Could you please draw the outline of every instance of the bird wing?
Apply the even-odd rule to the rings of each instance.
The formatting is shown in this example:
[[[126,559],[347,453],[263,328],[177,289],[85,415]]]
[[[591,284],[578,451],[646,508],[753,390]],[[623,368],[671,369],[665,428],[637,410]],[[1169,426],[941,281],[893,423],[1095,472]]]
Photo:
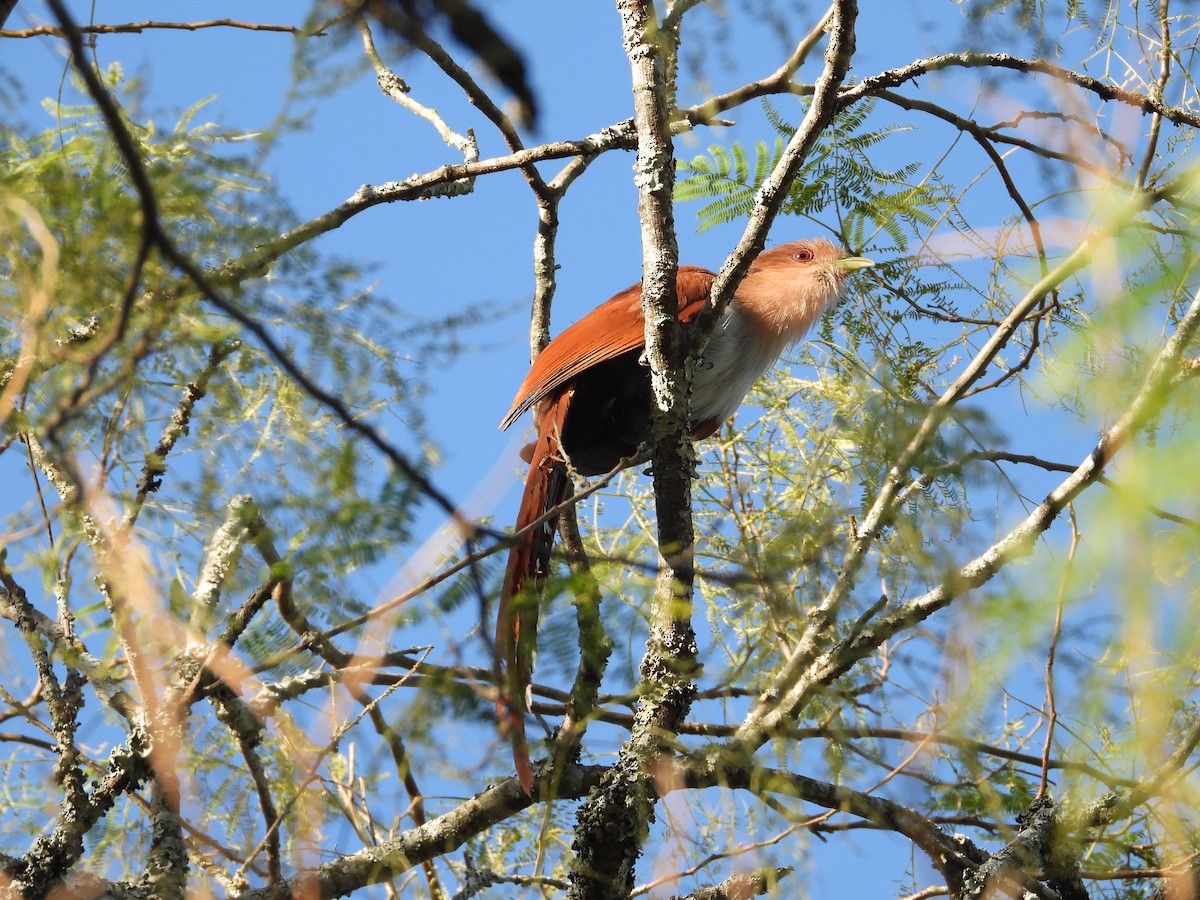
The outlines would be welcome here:
[[[596,364],[644,346],[644,317],[641,302],[640,282],[617,294],[558,335],[538,356],[517,393],[511,408],[499,427],[506,430],[529,408],[557,388]],[[689,322],[698,315],[708,298],[715,274],[701,267],[683,266],[678,269],[677,283],[678,316],[681,322]]]

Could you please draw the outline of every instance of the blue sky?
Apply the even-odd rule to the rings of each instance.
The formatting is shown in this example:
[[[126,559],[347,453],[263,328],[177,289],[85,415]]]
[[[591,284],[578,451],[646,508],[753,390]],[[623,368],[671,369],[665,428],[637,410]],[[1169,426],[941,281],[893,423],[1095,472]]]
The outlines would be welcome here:
[[[474,338],[479,344],[434,383],[428,410],[432,437],[445,456],[437,480],[460,500],[469,496],[474,479],[520,442],[519,426],[506,436],[495,429],[525,371],[528,359],[527,310],[532,291],[531,256],[536,220],[532,199],[518,172],[480,179],[473,196],[374,208],[317,241],[317,250],[370,263],[380,291],[420,317],[491,302],[510,314]],[[301,220],[320,214],[350,196],[362,183],[382,183],[459,160],[430,127],[384,97],[368,73],[311,105],[314,113],[305,132],[287,134],[266,166]],[[292,39],[287,35],[215,29],[102,36],[97,51],[101,65],[117,61],[146,88],[145,108],[164,121],[203,98],[214,97],[198,118],[253,131],[270,125],[288,88]],[[609,3],[583,2],[542,5],[534,18],[524,2],[493,3],[497,20],[526,52],[542,111],[540,127],[528,140],[583,137],[629,116],[629,69],[621,48],[618,15]],[[613,153],[594,163],[564,201],[557,251],[560,268],[554,332],[641,276],[631,153]],[[44,39],[5,42],[0,66],[25,94],[16,114],[42,128],[50,122],[38,106],[43,96],[54,95],[63,71],[62,43]],[[453,129],[475,128],[483,157],[505,153],[503,143],[431,63],[415,55],[402,59],[388,59],[412,88],[414,98],[439,110]],[[790,41],[738,20],[727,46],[712,40],[711,81],[722,89],[768,74]],[[892,28],[921,3],[891,6],[884,40],[872,35],[871,17],[864,15],[857,74],[868,74],[931,49],[931,30],[911,29],[901,47]],[[678,215],[682,261],[716,268],[735,241],[741,225],[695,234],[694,209],[681,206]],[[677,155],[688,157],[716,141],[772,139],[756,104],[733,115],[740,127],[697,132],[677,141]],[[125,3],[96,5],[95,21],[187,20],[196,14],[190,3]],[[263,2],[252,7],[257,21],[294,22],[295,3]],[[781,220],[770,237],[773,242],[810,235],[813,226]],[[39,3],[20,4],[8,27],[46,21]],[[248,13],[245,4],[209,3],[204,16],[240,18]],[[798,120],[798,102],[783,98],[779,111]],[[692,15],[710,18],[709,30],[724,26],[703,8]],[[71,8],[86,22],[89,4],[76,2]],[[359,57],[357,43],[346,46],[346,59]],[[810,18],[794,16],[798,36]],[[552,162],[541,169],[552,175],[561,163]]]
[[[496,429],[528,364],[527,310],[532,291],[531,256],[536,223],[534,203],[519,173],[481,178],[471,197],[376,207],[317,241],[318,250],[372,264],[379,291],[418,316],[434,317],[481,302],[508,311],[493,324],[465,335],[477,345],[436,376],[427,405],[429,434],[444,456],[434,480],[476,516],[493,516],[504,526],[514,517],[522,425],[505,435]],[[286,134],[266,166],[301,221],[320,214],[348,198],[362,183],[383,183],[459,160],[430,127],[385,98],[368,72],[312,103],[313,115],[304,132]],[[215,30],[102,36],[97,51],[101,65],[119,61],[146,89],[144,107],[165,121],[205,97],[215,97],[200,117],[252,132],[271,124],[289,87],[292,37],[216,28]],[[525,50],[542,113],[539,130],[526,141],[583,137],[630,116],[629,69],[621,48],[619,22],[611,2],[534,3],[503,0],[492,4],[497,21]],[[554,332],[641,276],[632,153],[612,153],[597,161],[571,191],[561,210]],[[961,20],[958,5],[910,2],[863,5],[854,75],[860,77],[950,48]],[[704,9],[694,11],[710,36],[707,74],[720,91],[769,74],[815,15],[816,5],[794,4],[795,33],[784,39],[736,14],[741,5],[732,3],[726,23]],[[814,897],[893,894],[889,878],[902,871],[908,849],[900,839],[877,840],[864,833],[836,839],[846,855],[817,851],[815,861],[840,861],[837,872],[816,870],[806,877]],[[18,103],[5,112],[40,128],[51,123],[38,104],[58,89],[65,65],[60,41],[41,39],[4,42],[0,65]],[[475,127],[483,157],[504,153],[501,141],[432,64],[418,57],[387,57],[421,103],[437,108],[456,131]],[[737,239],[740,223],[696,235],[692,208],[683,205],[677,212],[682,261],[716,268]],[[711,143],[771,138],[756,105],[731,114],[738,126],[681,137],[677,154],[686,158]],[[95,21],[185,20],[196,17],[195,3],[102,2],[95,5]],[[203,5],[203,15],[294,23],[295,2],[213,3]],[[932,163],[950,147],[951,133],[928,130],[894,138],[907,154],[915,148]],[[25,0],[7,25],[13,29],[46,20],[40,3]],[[808,236],[813,226],[781,218],[771,236],[773,242]],[[798,120],[799,101],[783,98],[777,108]],[[960,171],[973,172],[984,164],[968,155]],[[91,4],[76,2],[71,7],[86,22]],[[439,514],[428,511],[425,532],[440,522]],[[343,48],[346,60],[358,58],[357,43]],[[1007,424],[1021,428],[1024,414],[1016,411]],[[819,52],[808,63],[807,75],[817,72]],[[541,171],[552,175],[561,164],[549,163]],[[714,39],[728,25],[728,42]]]

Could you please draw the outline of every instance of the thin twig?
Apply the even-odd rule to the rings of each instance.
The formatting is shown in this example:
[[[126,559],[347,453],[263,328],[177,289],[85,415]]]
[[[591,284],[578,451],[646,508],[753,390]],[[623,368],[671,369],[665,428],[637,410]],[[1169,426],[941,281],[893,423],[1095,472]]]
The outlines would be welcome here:
[[[351,412],[341,397],[320,385],[271,334],[264,325],[238,307],[216,289],[217,280],[212,279],[182,253],[164,229],[160,219],[154,189],[137,148],[113,99],[86,58],[81,35],[61,0],[47,0],[70,42],[74,64],[88,91],[99,108],[122,157],[139,199],[143,220],[142,227],[150,234],[162,253],[216,306],[252,333],[268,353],[304,392],[334,413],[344,426],[358,434],[374,446],[424,494],[454,518],[466,534],[475,527],[450,499],[431,482],[419,469],[373,427]]]
[[[1045,665],[1046,733],[1041,762],[1041,777],[1035,800],[1044,796],[1048,790],[1050,763],[1053,746],[1054,731],[1058,716],[1056,706],[1054,684],[1054,667],[1058,643],[1061,636],[1064,606],[1080,536],[1074,505],[1070,505],[1068,509],[1071,532],[1071,541],[1056,600],[1055,617]]]
[[[192,22],[166,22],[149,20],[137,23],[76,25],[77,32],[84,34],[115,34],[140,33],[150,30],[178,30],[195,31],[211,28],[226,27],[254,31],[285,33],[306,36],[326,36],[324,31],[310,32],[298,26],[247,22],[227,19]],[[0,38],[22,39],[43,36],[68,37],[69,33],[66,28],[44,25],[28,29],[12,30],[0,29]]]

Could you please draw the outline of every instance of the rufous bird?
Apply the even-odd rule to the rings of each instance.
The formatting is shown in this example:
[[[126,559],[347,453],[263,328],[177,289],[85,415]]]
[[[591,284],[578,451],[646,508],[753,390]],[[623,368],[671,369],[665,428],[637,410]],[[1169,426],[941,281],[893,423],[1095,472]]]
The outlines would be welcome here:
[[[515,528],[518,534],[565,500],[572,472],[587,476],[611,472],[649,440],[652,403],[649,370],[642,357],[645,342],[640,283],[612,297],[552,340],[536,358],[500,427],[507,430],[530,406],[535,408],[536,439],[523,452],[530,464]],[[791,345],[799,341],[827,308],[840,297],[847,274],[875,264],[863,257],[848,257],[843,249],[824,239],[785,243],[760,254],[737,289],[695,367],[688,403],[693,440],[711,436],[733,415],[754,382]],[[556,516],[516,540],[510,551],[498,611],[496,650],[503,671],[497,710],[512,743],[516,772],[526,795],[532,791],[532,773],[524,731],[539,610],[536,597],[520,596],[527,586],[536,586],[548,573]],[[705,306],[716,274],[700,267],[680,266],[676,284],[680,322],[691,322]]]

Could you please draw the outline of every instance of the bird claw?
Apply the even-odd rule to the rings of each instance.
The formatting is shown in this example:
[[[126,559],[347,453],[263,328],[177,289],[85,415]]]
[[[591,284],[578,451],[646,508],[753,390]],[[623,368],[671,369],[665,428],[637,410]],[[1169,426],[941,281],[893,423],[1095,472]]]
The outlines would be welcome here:
[[[698,461],[693,454],[688,461],[689,477],[694,480],[698,480],[701,478],[698,466]],[[642,471],[643,476],[653,477],[655,468],[651,465]]]

